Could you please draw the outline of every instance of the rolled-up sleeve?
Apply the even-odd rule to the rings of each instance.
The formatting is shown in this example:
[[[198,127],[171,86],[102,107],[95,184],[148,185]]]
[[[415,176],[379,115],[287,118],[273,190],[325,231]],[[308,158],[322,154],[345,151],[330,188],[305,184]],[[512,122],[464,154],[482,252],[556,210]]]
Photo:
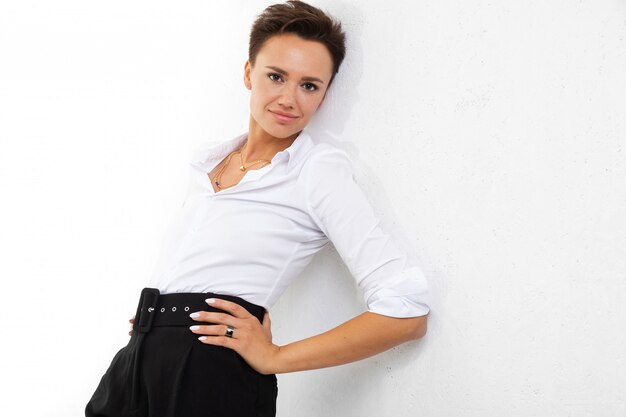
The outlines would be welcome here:
[[[380,221],[362,190],[354,180],[351,161],[345,151],[331,146],[327,146],[322,150],[311,155],[305,166],[306,198],[307,210],[315,223],[334,245],[362,292],[368,311],[392,317],[413,317],[426,315],[429,311],[429,300],[427,279],[419,266],[409,266],[407,254],[380,225]]]

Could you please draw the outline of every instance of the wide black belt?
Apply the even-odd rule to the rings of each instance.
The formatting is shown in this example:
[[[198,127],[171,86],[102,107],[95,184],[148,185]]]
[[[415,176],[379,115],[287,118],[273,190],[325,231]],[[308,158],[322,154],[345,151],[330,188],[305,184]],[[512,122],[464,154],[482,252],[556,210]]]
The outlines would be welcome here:
[[[194,312],[200,311],[219,312],[226,312],[211,306],[204,301],[208,298],[219,298],[239,304],[252,314],[262,323],[265,312],[265,308],[247,301],[236,296],[207,292],[189,292],[161,294],[158,289],[146,287],[142,290],[135,317],[133,329],[140,333],[148,333],[152,327],[163,326],[189,326],[201,323],[192,319],[189,315]]]

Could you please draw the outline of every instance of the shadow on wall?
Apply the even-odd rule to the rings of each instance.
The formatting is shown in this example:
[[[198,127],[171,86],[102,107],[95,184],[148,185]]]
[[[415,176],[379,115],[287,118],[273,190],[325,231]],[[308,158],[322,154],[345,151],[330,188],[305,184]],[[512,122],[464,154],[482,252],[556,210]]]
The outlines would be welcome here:
[[[397,217],[394,205],[389,199],[386,188],[374,170],[364,164],[360,157],[357,144],[358,138],[350,137],[345,133],[347,123],[351,118],[353,106],[360,101],[360,86],[363,73],[365,51],[361,43],[363,26],[365,18],[363,13],[355,3],[338,2],[334,1],[332,14],[341,20],[347,37],[347,50],[346,57],[328,93],[324,103],[312,119],[308,127],[315,143],[326,142],[344,150],[348,153],[353,165],[355,181],[361,186],[377,214],[380,214],[381,225],[401,247],[406,248],[410,265],[425,267],[418,257],[413,241],[407,234],[401,222],[397,221]],[[338,256],[336,252],[332,254]]]
[[[341,20],[347,37],[347,55],[322,105],[307,127],[315,143],[327,142],[346,151],[352,160],[355,179],[366,194],[376,212],[385,213],[381,218],[381,225],[401,247],[410,249],[413,245],[402,227],[393,227],[398,223],[384,186],[373,170],[363,164],[359,157],[356,138],[346,136],[346,127],[351,117],[354,104],[360,101],[360,85],[363,73],[364,51],[361,42],[364,16],[356,3],[334,2],[331,13]],[[288,343],[324,332],[361,313],[367,309],[361,293],[332,243],[317,254],[314,260],[303,271],[301,277],[291,284],[273,308],[273,331],[276,344]],[[278,375],[280,391],[279,408],[289,408],[293,402],[317,415],[367,415],[368,409],[361,414],[354,408],[366,403],[360,400],[371,391],[366,387],[374,381],[383,381],[392,372],[410,372],[411,365],[424,349],[424,345],[410,342],[365,360],[341,366],[314,371]],[[413,256],[416,251],[408,249],[410,263],[418,261]],[[295,318],[293,311],[299,311]]]

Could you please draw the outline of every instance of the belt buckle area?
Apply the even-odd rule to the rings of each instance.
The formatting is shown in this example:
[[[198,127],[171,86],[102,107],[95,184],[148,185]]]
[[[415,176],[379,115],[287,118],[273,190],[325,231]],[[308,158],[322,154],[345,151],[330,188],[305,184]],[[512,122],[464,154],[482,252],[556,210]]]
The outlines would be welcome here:
[[[158,289],[154,288],[144,288],[141,293],[138,311],[135,317],[139,317],[138,322],[138,333],[146,333],[150,331],[154,317],[156,313],[156,309],[160,293]]]

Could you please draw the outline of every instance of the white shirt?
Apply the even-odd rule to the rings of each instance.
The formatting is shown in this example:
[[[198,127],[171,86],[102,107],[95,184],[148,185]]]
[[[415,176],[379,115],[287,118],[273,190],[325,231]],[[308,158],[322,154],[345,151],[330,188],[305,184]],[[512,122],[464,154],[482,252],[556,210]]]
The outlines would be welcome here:
[[[315,143],[305,128],[289,147],[275,154],[270,164],[258,169],[248,170],[238,184],[215,193],[207,174],[232,151],[240,147],[247,138],[247,132],[219,144],[211,143],[193,152],[188,195],[165,236],[150,286],[158,288],[163,294],[178,292],[210,292],[234,295],[269,309],[321,248],[332,242],[361,290],[369,311],[392,317],[410,317],[424,315],[429,311],[427,282],[420,268],[407,266],[407,256],[381,227],[368,200],[353,178],[351,162],[346,152],[327,143]]]

